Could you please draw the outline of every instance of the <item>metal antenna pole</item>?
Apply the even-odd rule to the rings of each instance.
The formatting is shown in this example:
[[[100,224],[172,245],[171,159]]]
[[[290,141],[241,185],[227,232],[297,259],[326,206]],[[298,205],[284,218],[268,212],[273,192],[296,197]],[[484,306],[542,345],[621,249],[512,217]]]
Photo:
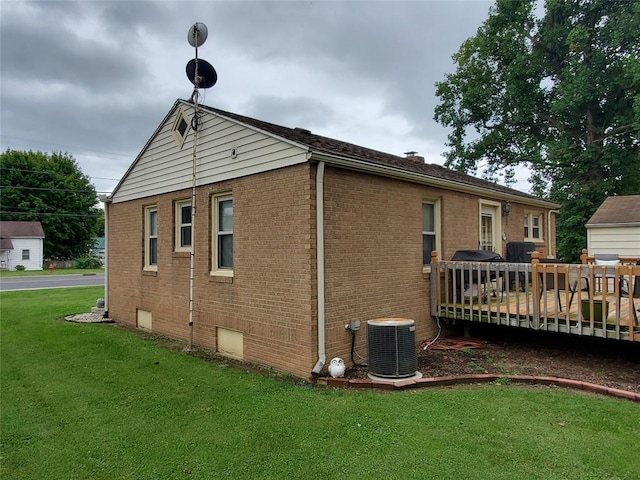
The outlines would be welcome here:
[[[194,91],[192,95],[192,100],[194,104],[194,116],[191,123],[193,131],[192,170],[191,218],[191,235],[190,258],[189,287],[189,335],[187,351],[192,351],[193,343],[193,323],[194,301],[194,278],[195,256],[195,249],[196,237],[195,233],[196,217],[196,189],[197,157],[197,144],[199,115],[198,94],[199,77],[198,72],[198,50],[196,41],[195,54],[195,60]],[[198,34],[196,29],[196,35]]]

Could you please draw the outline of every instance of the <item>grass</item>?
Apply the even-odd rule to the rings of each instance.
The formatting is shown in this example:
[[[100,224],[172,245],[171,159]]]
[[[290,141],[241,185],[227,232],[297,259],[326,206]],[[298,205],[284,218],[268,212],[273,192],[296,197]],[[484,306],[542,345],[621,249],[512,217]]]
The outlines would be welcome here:
[[[211,479],[223,478],[386,479],[632,479],[640,469],[636,435],[640,428],[640,408],[632,402],[548,387],[528,388],[495,384],[463,388],[413,390],[393,393],[308,387],[260,375],[172,350],[150,337],[113,324],[74,324],[59,320],[66,314],[88,311],[102,293],[101,287],[0,293],[1,389],[0,478],[15,479]]]
[[[104,273],[103,267],[98,269],[54,269],[53,273],[48,270],[32,270],[28,271],[6,270],[0,270],[0,277],[17,277],[24,276],[57,275],[82,274],[89,274]]]

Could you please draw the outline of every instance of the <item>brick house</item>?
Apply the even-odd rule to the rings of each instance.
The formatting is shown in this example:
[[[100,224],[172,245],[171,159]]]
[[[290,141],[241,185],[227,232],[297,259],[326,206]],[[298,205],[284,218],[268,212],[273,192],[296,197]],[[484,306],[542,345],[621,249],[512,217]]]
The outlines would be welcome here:
[[[350,359],[351,337],[344,324],[389,316],[415,319],[417,340],[434,337],[438,327],[430,314],[430,252],[437,249],[441,258],[449,259],[456,250],[486,248],[504,255],[507,240],[532,240],[543,254],[555,253],[555,204],[527,194],[424,162],[413,153],[403,158],[320,136],[300,128],[288,128],[204,106],[198,106],[198,122],[193,122],[196,106],[178,99],[105,203],[107,214],[107,306],[110,317],[119,322],[148,329],[235,357],[267,365],[306,378],[334,356]],[[366,352],[365,328],[356,334],[356,352]],[[191,216],[194,155],[195,160],[195,224]],[[193,243],[193,283],[191,288],[191,247]]]

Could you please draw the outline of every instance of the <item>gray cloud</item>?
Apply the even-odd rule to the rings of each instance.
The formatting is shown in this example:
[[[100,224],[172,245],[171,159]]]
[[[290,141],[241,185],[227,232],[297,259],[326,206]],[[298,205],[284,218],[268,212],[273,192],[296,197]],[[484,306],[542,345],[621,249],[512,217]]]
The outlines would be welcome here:
[[[278,121],[283,125],[291,128],[298,127],[306,128],[311,130],[324,127],[331,122],[332,115],[332,111],[330,106],[314,99],[297,97],[291,98],[285,98],[274,96],[254,96],[245,105],[246,110],[246,115],[265,120],[267,121],[274,116],[274,112],[277,112]]]
[[[192,91],[183,70],[194,51],[186,42],[187,30],[195,20],[206,23],[210,36],[199,55],[218,69],[219,83],[203,94],[207,104],[287,126],[302,126],[321,134],[340,133],[338,138],[393,152],[404,145],[425,150],[444,144],[447,132],[432,120],[436,103],[434,83],[455,69],[450,57],[466,37],[472,36],[486,17],[491,1],[361,2],[207,2],[123,1],[69,2],[56,0],[44,2],[1,2],[1,149],[10,148],[70,151],[89,175],[109,177],[122,175],[177,98],[187,98]]]

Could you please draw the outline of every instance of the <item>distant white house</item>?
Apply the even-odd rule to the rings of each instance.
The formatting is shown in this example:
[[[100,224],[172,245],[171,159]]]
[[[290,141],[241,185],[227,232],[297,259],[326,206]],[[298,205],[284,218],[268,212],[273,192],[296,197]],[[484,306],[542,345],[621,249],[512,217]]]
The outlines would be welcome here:
[[[605,200],[586,224],[587,234],[587,248],[590,255],[602,253],[616,253],[622,257],[640,257],[640,195],[607,197]]]
[[[0,269],[15,270],[16,266],[23,265],[26,270],[42,270],[43,266],[43,243],[45,235],[42,227],[41,222],[0,221]]]

